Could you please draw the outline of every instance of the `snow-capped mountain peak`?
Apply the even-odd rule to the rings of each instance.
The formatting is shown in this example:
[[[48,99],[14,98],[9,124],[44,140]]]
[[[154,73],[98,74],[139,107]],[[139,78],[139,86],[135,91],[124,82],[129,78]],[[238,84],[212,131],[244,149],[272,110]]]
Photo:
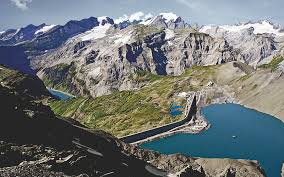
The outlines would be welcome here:
[[[102,26],[109,23],[111,24],[115,23],[113,21],[113,19],[112,19],[107,16],[100,16],[102,17],[97,17],[98,21],[100,26]]]
[[[158,15],[162,16],[166,23],[170,22],[171,21],[176,21],[179,16],[178,16],[175,14],[171,12],[167,12],[169,13],[161,13]]]

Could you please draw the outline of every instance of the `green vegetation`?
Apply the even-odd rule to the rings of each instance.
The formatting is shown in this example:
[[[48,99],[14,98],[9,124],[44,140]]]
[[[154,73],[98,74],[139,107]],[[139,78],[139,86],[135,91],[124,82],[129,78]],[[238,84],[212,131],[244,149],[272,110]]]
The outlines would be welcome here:
[[[259,68],[271,69],[271,71],[275,71],[277,68],[277,67],[284,59],[282,56],[275,56],[270,63],[259,66]]]
[[[215,71],[218,66],[209,66],[205,67],[195,66],[193,68],[186,71],[183,75],[175,77],[173,76],[153,76],[153,75],[143,71],[138,71],[133,77],[143,78],[149,80],[149,84],[137,91],[130,91],[116,92],[112,94],[94,98],[78,98],[66,101],[53,101],[50,105],[55,113],[64,117],[71,117],[76,119],[91,129],[101,129],[120,137],[153,128],[158,126],[167,124],[182,119],[182,115],[173,118],[169,113],[170,105],[174,101],[179,105],[184,105],[186,101],[185,99],[178,99],[174,97],[175,93],[186,92],[200,89],[200,88],[207,84],[209,80],[214,80],[213,76]]]
[[[254,84],[252,88],[253,91],[255,89],[259,86],[256,84]]]
[[[152,82],[156,80],[158,80],[163,76],[156,75],[144,70],[139,70],[134,73],[136,74],[131,74],[129,77],[129,79],[134,80],[138,82]]]
[[[137,41],[142,40],[146,37],[154,34],[162,32],[162,29],[157,28],[152,26],[139,25],[135,25],[134,30],[135,30],[137,34],[135,38],[136,38]]]
[[[83,86],[85,84],[83,80],[80,80],[75,77],[76,73],[76,67],[75,63],[67,64],[62,64],[59,64],[46,69],[44,69],[44,75],[42,79],[46,86],[49,87],[66,92],[72,93],[75,94],[71,83],[73,79],[77,79],[77,82],[81,85]]]
[[[5,66],[0,65],[0,69],[1,67],[0,72],[0,81],[2,81],[2,80],[12,76],[15,76],[20,72],[3,67]]]
[[[238,81],[244,81],[250,78],[251,76],[252,75],[247,75],[247,74],[243,76],[238,79]]]

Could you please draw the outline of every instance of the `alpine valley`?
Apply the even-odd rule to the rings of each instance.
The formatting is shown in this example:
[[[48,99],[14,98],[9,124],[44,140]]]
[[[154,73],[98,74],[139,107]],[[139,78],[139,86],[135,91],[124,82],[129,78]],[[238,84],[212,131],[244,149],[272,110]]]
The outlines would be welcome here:
[[[167,151],[161,154],[145,148],[147,143],[187,134],[198,136],[215,128],[214,121],[208,121],[202,109],[216,104],[233,103],[264,113],[280,127],[274,129],[279,135],[276,139],[284,140],[283,134],[284,110],[284,28],[267,20],[227,25],[205,25],[201,26],[185,21],[182,17],[170,12],[154,16],[142,15],[136,18],[132,16],[116,19],[107,16],[86,18],[78,21],[72,20],[63,25],[30,25],[17,29],[10,29],[0,33],[0,102],[1,112],[0,135],[0,176],[138,176],[181,176],[206,177],[280,177],[282,164],[284,164],[283,143],[279,145],[279,163],[273,169],[264,159],[257,156],[244,160],[240,160],[233,156],[215,156],[198,155],[191,157],[190,146],[187,153],[172,154]],[[260,129],[268,136],[271,127],[268,123]],[[243,125],[260,126],[257,121],[248,125],[245,119],[239,119]],[[228,135],[236,140],[243,138],[236,135]],[[235,128],[232,123],[224,126]]]

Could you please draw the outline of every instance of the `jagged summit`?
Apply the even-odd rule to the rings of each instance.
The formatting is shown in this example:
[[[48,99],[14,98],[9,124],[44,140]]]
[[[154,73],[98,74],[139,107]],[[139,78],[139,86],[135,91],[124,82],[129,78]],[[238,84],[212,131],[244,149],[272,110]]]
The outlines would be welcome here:
[[[55,27],[58,26],[53,24],[49,25],[44,24],[44,25],[41,29],[37,30],[34,34],[36,35],[40,35],[45,33],[51,30]]]
[[[179,28],[185,28],[190,27],[190,25],[184,21],[181,17],[171,12],[163,13],[157,14],[159,15],[154,16],[151,14],[145,14],[141,12],[137,12],[139,13],[135,13],[129,16],[125,15],[115,20],[115,22],[121,30],[122,29],[128,27],[129,25],[138,24],[148,25],[157,27],[162,28],[170,28],[174,29]]]
[[[168,23],[170,21],[176,21],[178,17],[179,18],[180,17],[175,14],[171,12],[168,13],[161,13],[158,15],[162,16],[166,23]]]
[[[190,27],[190,25],[184,21],[181,17],[171,12],[167,12],[169,13],[160,13],[160,14],[156,16],[146,20],[147,21],[142,21],[141,24],[154,26],[162,28],[169,28],[173,29],[180,28],[186,28]]]

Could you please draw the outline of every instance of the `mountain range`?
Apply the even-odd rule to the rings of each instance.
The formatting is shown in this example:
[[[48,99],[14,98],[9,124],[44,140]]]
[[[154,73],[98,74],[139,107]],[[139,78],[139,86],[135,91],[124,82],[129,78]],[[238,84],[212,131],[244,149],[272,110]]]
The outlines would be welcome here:
[[[192,26],[177,15],[172,13],[162,13],[153,17],[137,18],[129,18],[114,20],[106,16],[102,17],[92,17],[78,21],[72,20],[63,25],[50,25],[42,24],[38,26],[31,25],[18,29],[11,29],[1,33],[0,38],[0,49],[2,56],[1,63],[18,70],[32,74],[37,74],[48,86],[70,92],[76,95],[90,95],[94,97],[111,93],[115,91],[130,90],[139,88],[145,84],[134,79],[141,71],[157,75],[181,75],[186,69],[196,65],[204,66],[224,63],[232,61],[241,61],[254,67],[269,63],[276,56],[284,54],[283,49],[284,33],[281,27],[268,21],[251,22],[234,25],[224,25],[220,26],[212,25],[197,27]]]

